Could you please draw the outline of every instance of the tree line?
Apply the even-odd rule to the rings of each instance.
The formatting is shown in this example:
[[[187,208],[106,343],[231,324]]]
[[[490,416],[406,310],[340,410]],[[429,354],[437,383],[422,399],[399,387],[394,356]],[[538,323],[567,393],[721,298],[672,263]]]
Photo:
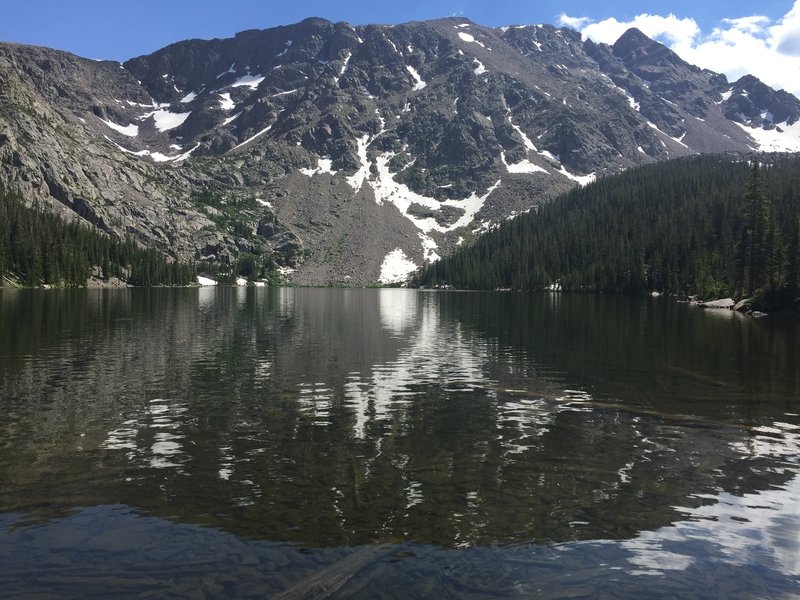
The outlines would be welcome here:
[[[116,239],[77,221],[67,222],[55,214],[38,205],[27,206],[18,192],[9,189],[0,182],[0,286],[6,277],[26,286],[39,286],[47,284],[57,286],[84,286],[99,266],[104,278],[116,277],[134,286],[186,285],[196,281],[196,271],[193,265],[172,260],[154,249],[143,248],[132,238]]]
[[[438,262],[424,266],[411,279],[412,286],[450,286],[467,289],[545,289],[556,284],[566,290],[637,293],[651,291],[709,296],[761,297],[782,305],[796,303],[800,294],[800,156],[765,156],[761,162],[728,155],[705,155],[642,166],[575,189],[556,200],[505,223]]]

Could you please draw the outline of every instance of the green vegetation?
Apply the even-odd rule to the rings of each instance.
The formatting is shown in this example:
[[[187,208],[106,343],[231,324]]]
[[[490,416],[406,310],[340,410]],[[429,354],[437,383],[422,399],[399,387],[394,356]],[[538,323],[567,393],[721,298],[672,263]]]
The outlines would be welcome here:
[[[322,262],[327,264],[332,263],[338,260],[344,252],[348,237],[346,232],[338,237],[333,246],[329,246],[323,251]]]
[[[566,290],[639,293],[654,290],[667,293],[698,294],[707,297],[729,295],[739,297],[760,296],[773,305],[796,305],[800,293],[800,157],[771,157],[767,167],[728,156],[700,156],[640,167],[572,191],[535,212],[518,217],[440,261],[421,269],[411,281],[416,286],[445,285],[469,289],[543,289],[557,282]]]
[[[67,223],[56,215],[37,206],[27,207],[18,194],[0,184],[0,282],[7,277],[15,279],[25,286],[38,286],[46,284],[58,286],[85,286],[95,267],[100,267],[105,278],[116,277],[136,286],[171,285],[186,285],[195,281],[196,275],[194,266],[173,261],[153,249],[142,249],[130,236],[123,241],[114,239],[94,229],[77,222]]]
[[[282,279],[272,253],[265,243],[266,237],[258,233],[262,224],[275,225],[277,220],[273,211],[260,205],[254,196],[225,198],[221,193],[205,189],[192,192],[189,199],[192,204],[205,213],[214,223],[217,230],[227,232],[236,238],[249,240],[251,251],[241,251],[235,261],[229,265],[210,262],[204,262],[197,266],[200,272],[222,284],[233,284],[239,276],[251,281],[266,281],[272,285],[278,285]]]
[[[277,264],[270,255],[255,255],[241,252],[233,263],[229,265],[223,265],[213,262],[201,262],[197,267],[199,272],[223,285],[232,285],[236,283],[237,278],[241,277],[251,282],[258,281],[263,281],[271,285],[278,285],[282,284],[282,277]]]
[[[215,224],[219,230],[223,231],[227,230],[233,235],[240,238],[251,239],[254,235],[254,229],[258,221],[259,206],[255,198],[251,197],[243,198],[233,198],[226,200],[220,193],[208,190],[194,191],[189,197],[191,203],[206,214]]]

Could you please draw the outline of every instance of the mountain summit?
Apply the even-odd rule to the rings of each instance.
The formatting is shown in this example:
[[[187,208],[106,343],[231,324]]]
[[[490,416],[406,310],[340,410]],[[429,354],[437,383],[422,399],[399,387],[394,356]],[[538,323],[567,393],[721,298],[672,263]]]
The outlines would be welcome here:
[[[72,211],[111,234],[134,234],[144,243],[181,258],[226,264],[243,254],[276,263],[297,283],[369,283],[396,280],[427,260],[435,260],[469,238],[576,185],[639,164],[695,153],[764,150],[800,151],[800,101],[789,93],[774,91],[750,75],[730,84],[724,76],[690,65],[660,43],[631,28],[612,46],[582,40],[577,32],[545,25],[486,28],[460,17],[390,26],[357,26],[314,18],[289,26],[242,32],[229,39],[183,41],[122,64],[87,60],[57,50],[0,43],[0,170],[4,179],[61,211]]]

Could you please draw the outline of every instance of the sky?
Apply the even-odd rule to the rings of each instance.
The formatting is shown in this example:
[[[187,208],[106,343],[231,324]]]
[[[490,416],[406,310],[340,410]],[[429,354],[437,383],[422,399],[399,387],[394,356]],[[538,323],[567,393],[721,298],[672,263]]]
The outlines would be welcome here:
[[[649,1],[545,0],[404,0],[384,2],[380,0],[306,0],[293,2],[265,0],[0,0],[0,40],[47,46],[69,51],[87,58],[121,61],[154,51],[173,42],[194,38],[230,37],[238,31],[292,24],[312,15],[357,24],[391,24],[451,16],[463,16],[481,25],[492,26],[545,23],[571,27],[597,42],[613,43],[629,26],[636,26],[649,36],[668,45],[687,61],[727,75],[731,81],[750,72],[772,87],[781,88],[800,96],[800,0],[725,0],[653,0]]]

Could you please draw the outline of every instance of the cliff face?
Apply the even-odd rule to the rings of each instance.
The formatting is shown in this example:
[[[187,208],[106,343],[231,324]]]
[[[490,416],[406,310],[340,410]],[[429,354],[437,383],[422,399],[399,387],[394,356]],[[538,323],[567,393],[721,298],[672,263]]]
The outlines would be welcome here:
[[[789,94],[772,90],[750,75],[731,85],[724,76],[689,65],[667,48],[632,29],[613,46],[584,42],[575,31],[544,26],[489,29],[458,18],[393,26],[353,26],[316,19],[263,31],[245,31],[230,39],[181,42],[122,64],[87,60],[55,50],[0,43],[0,169],[5,179],[58,210],[74,212],[112,234],[130,233],[174,256],[227,262],[241,252],[274,257],[278,263],[295,269],[291,276],[299,283],[369,283],[389,279],[446,253],[472,235],[592,178],[645,162],[702,152],[793,149],[792,132],[800,115],[800,102]]]

